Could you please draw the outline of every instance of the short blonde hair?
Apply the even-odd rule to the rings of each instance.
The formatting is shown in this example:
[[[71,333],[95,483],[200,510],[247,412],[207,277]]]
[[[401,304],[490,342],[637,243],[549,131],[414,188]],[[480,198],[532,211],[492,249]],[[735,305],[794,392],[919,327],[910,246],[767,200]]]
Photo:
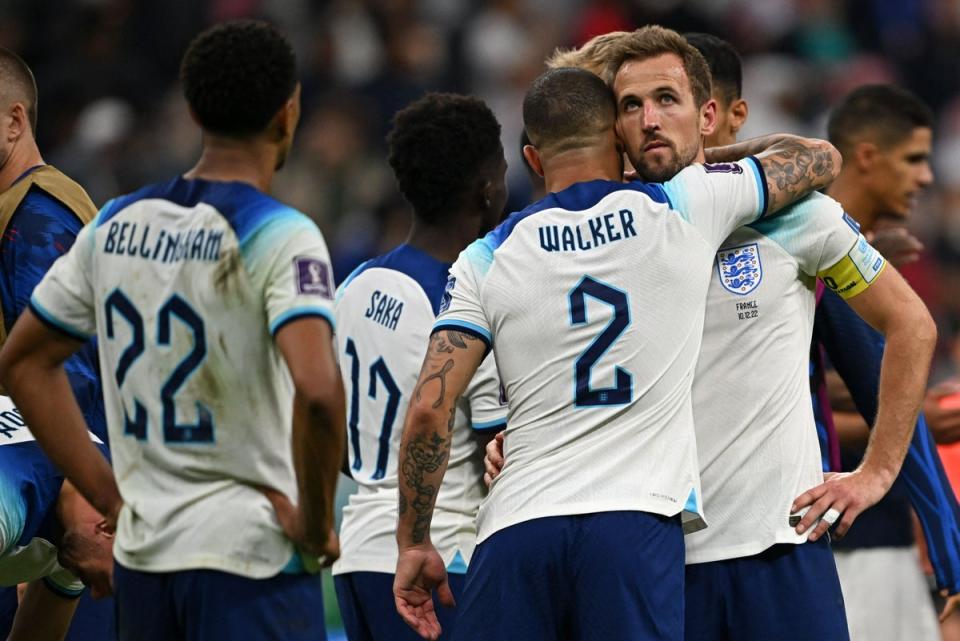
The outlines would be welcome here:
[[[609,69],[613,59],[612,53],[618,40],[631,34],[630,32],[616,31],[594,37],[580,47],[572,49],[557,48],[547,60],[545,65],[550,69],[566,67],[574,67],[584,69],[597,75],[610,85],[614,71]]]
[[[711,76],[709,66],[702,54],[681,35],[677,32],[657,25],[649,25],[612,40],[604,52],[608,59],[605,69],[609,76],[604,78],[610,85],[622,65],[631,60],[643,60],[666,54],[673,54],[679,57],[689,81],[696,106],[701,106],[711,98]]]

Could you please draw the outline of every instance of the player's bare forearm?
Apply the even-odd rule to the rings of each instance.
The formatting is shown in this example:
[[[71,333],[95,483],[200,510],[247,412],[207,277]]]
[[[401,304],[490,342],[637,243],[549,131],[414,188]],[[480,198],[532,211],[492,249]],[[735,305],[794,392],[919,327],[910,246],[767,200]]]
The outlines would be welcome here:
[[[277,344],[290,369],[295,389],[293,413],[293,457],[299,493],[298,503],[303,522],[303,535],[306,543],[316,547],[324,546],[333,525],[333,504],[337,480],[345,445],[345,403],[342,381],[334,359],[331,326],[320,318],[307,317],[290,323],[278,332],[276,338]]]
[[[889,487],[898,474],[909,445],[914,427],[924,398],[929,367],[936,341],[936,326],[925,305],[896,271],[889,265],[869,289],[849,301],[853,309],[885,336],[886,343],[880,373],[878,412],[861,468],[878,474]]]
[[[810,506],[795,529],[799,534],[813,528],[809,538],[814,541],[836,522],[835,536],[842,537],[860,514],[884,496],[899,473],[911,439],[923,397],[930,362],[936,338],[936,328],[924,305],[893,267],[888,265],[876,278],[872,285],[861,293],[848,299],[848,303],[863,319],[886,337],[886,345],[882,359],[879,386],[879,408],[863,462],[854,472],[830,475],[822,484],[805,492],[794,501],[790,512],[796,512]]]
[[[706,163],[735,162],[747,157],[757,155],[767,151],[772,147],[792,139],[797,139],[798,135],[784,134],[771,134],[736,142],[729,145],[708,148],[704,150]]]
[[[714,162],[738,160],[747,156],[755,156],[763,168],[766,178],[768,194],[768,212],[776,212],[813,192],[827,187],[838,175],[842,164],[841,155],[833,145],[826,141],[785,134],[774,134],[711,150],[706,155],[708,161]]]
[[[0,354],[0,380],[18,408],[42,449],[89,502],[113,525],[122,502],[110,465],[90,439],[88,429],[63,368],[63,362],[83,344],[45,327],[28,308],[17,322]]]
[[[7,641],[62,641],[66,635],[80,599],[69,599],[56,594],[44,585],[42,580],[37,580],[28,584],[17,610]]]
[[[307,541],[315,542],[325,541],[333,524],[334,498],[345,439],[343,426],[345,422],[342,383],[338,375],[331,383],[338,388],[329,404],[310,402],[297,393],[294,403],[294,460],[305,523]]]
[[[397,540],[401,549],[429,542],[429,534],[435,500],[448,463],[456,405],[481,362],[485,352],[485,345],[475,336],[454,330],[439,330],[431,336],[425,360],[406,416],[400,450],[399,477],[399,513]]]
[[[838,150],[827,141],[797,137],[789,137],[772,145],[765,151],[755,155],[760,162],[765,174],[769,198],[768,211],[775,212],[798,201],[813,192],[827,187],[839,174],[842,164],[842,159]]]

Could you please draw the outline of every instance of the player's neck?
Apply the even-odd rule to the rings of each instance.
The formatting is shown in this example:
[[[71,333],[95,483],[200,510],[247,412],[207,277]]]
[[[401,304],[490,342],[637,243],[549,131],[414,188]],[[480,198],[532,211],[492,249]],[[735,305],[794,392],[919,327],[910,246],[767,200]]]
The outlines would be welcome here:
[[[35,141],[31,138],[24,137],[16,143],[0,169],[0,192],[5,191],[11,187],[15,181],[31,168],[44,163]]]
[[[479,231],[476,226],[469,221],[465,225],[458,222],[436,225],[428,225],[415,218],[406,243],[411,246],[429,255],[438,261],[444,263],[453,263],[463,249],[477,238]]]
[[[837,178],[826,191],[827,195],[839,202],[845,211],[849,214],[860,224],[863,231],[871,231],[881,212],[875,199],[871,197],[869,190],[865,189],[851,174],[842,171]]]
[[[574,184],[594,180],[607,180],[621,182],[623,178],[623,166],[619,156],[616,152],[605,147],[576,149],[556,154],[548,159],[543,159],[544,179],[547,193],[558,193]]]
[[[229,182],[234,181],[247,183],[266,193],[270,191],[276,163],[276,152],[273,146],[263,142],[246,140],[242,141],[205,136],[202,153],[200,158],[194,167],[184,174],[184,178]]]

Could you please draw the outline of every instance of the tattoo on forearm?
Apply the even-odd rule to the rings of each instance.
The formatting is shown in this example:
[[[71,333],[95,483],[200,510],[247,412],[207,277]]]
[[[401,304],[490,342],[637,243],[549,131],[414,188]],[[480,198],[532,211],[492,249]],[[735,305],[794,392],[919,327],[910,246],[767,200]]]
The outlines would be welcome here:
[[[762,164],[769,184],[776,189],[770,189],[770,210],[777,210],[796,201],[811,191],[825,187],[832,180],[834,167],[832,154],[826,150],[818,148],[812,149],[798,140],[786,140],[769,149],[772,153],[763,158]]]
[[[431,405],[434,409],[439,408],[442,404],[444,400],[446,391],[446,374],[454,367],[454,360],[448,359],[439,370],[432,373],[422,380],[419,385],[416,392],[416,397],[418,401],[422,399],[422,391],[423,387],[432,380],[437,379],[440,383],[440,390],[437,400]]]
[[[454,330],[447,330],[434,333],[431,337],[426,358],[420,374],[420,381],[416,389],[416,397],[418,401],[422,399],[423,388],[431,381],[438,380],[440,384],[440,391],[437,399],[431,406],[436,409],[440,407],[445,399],[446,387],[446,376],[454,366],[454,360],[441,356],[453,352],[457,349],[468,349],[467,342],[479,340],[475,336]],[[439,361],[443,361],[441,366]]]
[[[400,515],[406,513],[408,506],[412,508],[415,514],[411,537],[415,544],[422,543],[425,539],[429,529],[433,501],[437,490],[435,486],[426,482],[425,475],[437,472],[446,461],[451,447],[451,436],[443,437],[435,431],[431,437],[419,435],[407,444],[401,464],[401,472],[406,486],[412,490],[414,495],[409,505],[401,487],[400,496]]]
[[[473,342],[479,340],[478,338],[470,334],[457,331],[449,331],[447,332],[450,342],[456,347],[462,349],[468,349],[467,341]]]

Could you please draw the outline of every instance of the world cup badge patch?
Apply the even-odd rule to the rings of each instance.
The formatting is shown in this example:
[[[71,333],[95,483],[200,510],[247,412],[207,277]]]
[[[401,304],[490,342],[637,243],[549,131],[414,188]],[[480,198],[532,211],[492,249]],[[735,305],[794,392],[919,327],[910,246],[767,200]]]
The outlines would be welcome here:
[[[716,262],[720,280],[725,289],[737,295],[746,295],[756,289],[762,278],[762,266],[758,244],[754,243],[735,247],[722,249],[717,253]]]
[[[300,294],[316,295],[330,299],[332,294],[328,267],[323,261],[308,257],[295,257],[294,262],[294,269],[296,276],[297,289]]]

